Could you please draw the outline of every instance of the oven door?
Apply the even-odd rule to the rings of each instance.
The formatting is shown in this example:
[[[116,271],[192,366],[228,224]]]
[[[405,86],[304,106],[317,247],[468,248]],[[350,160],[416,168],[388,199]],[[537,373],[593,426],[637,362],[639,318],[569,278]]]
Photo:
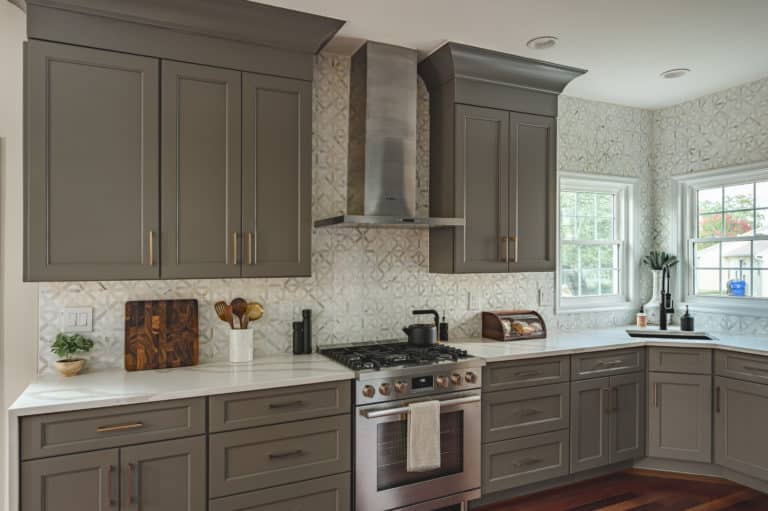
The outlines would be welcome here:
[[[480,390],[468,393],[457,393],[431,398],[441,402],[441,468],[427,472],[406,472],[407,439],[407,404],[416,400],[381,404],[362,407],[357,410],[356,427],[356,455],[355,479],[356,509],[370,511],[386,511],[479,488],[480,484],[481,421]]]

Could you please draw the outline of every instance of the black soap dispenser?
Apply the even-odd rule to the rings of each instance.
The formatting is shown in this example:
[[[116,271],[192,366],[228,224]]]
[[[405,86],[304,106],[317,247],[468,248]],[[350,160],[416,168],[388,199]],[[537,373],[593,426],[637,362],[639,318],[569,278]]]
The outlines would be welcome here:
[[[681,317],[680,322],[681,320],[681,331],[694,332],[694,318],[690,315],[689,310],[687,305],[686,307],[686,311]]]
[[[443,312],[442,320],[439,324],[438,333],[438,339],[441,341],[449,341],[449,328],[448,324],[445,319],[445,312]]]

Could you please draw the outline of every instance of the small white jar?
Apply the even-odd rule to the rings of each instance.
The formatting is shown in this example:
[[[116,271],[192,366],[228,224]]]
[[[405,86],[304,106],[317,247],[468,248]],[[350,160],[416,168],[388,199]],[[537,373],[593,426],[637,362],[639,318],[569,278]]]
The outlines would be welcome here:
[[[253,330],[249,329],[231,329],[229,339],[229,361],[234,363],[243,362],[249,362],[253,360]]]

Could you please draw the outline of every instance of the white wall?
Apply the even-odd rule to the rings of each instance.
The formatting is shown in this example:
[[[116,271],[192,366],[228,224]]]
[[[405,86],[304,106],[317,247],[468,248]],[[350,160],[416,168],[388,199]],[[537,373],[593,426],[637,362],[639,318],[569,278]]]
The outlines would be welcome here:
[[[0,456],[0,475],[2,479],[0,486],[0,508],[8,509],[7,499],[6,448],[7,444],[6,409],[34,376],[36,371],[37,307],[37,285],[22,283],[23,230],[23,193],[22,170],[23,163],[22,136],[22,83],[23,71],[22,46],[26,31],[25,15],[19,8],[8,2],[0,0],[0,138],[2,142],[0,157],[0,281],[2,287],[0,302],[0,363],[3,369],[0,378],[2,406]]]

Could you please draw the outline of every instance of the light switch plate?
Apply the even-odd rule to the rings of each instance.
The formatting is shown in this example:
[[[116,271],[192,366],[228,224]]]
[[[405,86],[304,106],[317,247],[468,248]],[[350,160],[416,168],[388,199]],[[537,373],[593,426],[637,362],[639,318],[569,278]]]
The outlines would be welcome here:
[[[93,311],[92,307],[64,307],[59,314],[59,326],[62,331],[67,333],[78,332],[89,332],[93,331]]]
[[[540,307],[547,307],[552,305],[553,301],[553,296],[547,291],[543,288],[538,288],[538,301]]]

